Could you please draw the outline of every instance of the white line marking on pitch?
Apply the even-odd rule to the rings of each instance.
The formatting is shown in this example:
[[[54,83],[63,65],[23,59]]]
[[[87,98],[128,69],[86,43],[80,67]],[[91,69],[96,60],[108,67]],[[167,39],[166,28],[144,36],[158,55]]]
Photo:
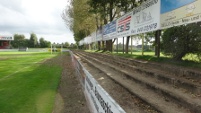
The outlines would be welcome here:
[[[37,64],[39,62],[32,62],[34,63],[31,65],[30,63],[30,66],[27,66],[17,71],[16,71],[13,73],[2,78],[0,80],[1,81],[17,73],[25,69],[26,68],[28,68],[33,65],[34,64]]]

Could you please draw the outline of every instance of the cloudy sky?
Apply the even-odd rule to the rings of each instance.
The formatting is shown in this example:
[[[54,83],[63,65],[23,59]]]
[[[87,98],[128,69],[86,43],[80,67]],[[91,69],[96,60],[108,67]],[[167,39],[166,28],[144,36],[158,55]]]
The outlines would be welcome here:
[[[69,28],[66,27],[61,17],[61,14],[67,4],[67,0],[0,0],[0,35],[12,35],[16,33],[20,34],[24,34],[28,40],[30,37],[30,33],[34,33],[37,35],[38,39],[42,37],[49,41],[57,43],[67,42],[72,43],[74,43],[73,35],[72,32],[70,32]]]

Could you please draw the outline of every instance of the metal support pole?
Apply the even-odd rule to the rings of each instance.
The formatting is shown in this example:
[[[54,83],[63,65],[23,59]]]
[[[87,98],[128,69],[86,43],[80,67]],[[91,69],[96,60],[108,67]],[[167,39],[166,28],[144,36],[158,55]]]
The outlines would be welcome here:
[[[116,51],[118,54],[118,37],[116,40]]]
[[[133,36],[131,36],[131,55],[133,51]]]
[[[124,36],[123,38],[123,55],[124,53]]]
[[[142,57],[144,54],[144,34],[142,34]]]
[[[155,38],[156,47],[155,48],[155,54],[157,57],[158,59],[160,56],[160,42],[161,30],[157,30],[159,31],[156,31]]]

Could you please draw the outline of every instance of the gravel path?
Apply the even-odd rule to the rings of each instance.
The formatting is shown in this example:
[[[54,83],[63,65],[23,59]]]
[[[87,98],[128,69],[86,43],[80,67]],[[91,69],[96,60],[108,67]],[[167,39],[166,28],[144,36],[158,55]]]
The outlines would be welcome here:
[[[63,68],[63,69],[60,82],[56,96],[55,100],[55,104],[54,109],[52,113],[90,113],[85,100],[84,94],[81,88],[81,85],[78,80],[75,74],[75,71],[72,65],[71,58],[69,54],[64,54],[59,57],[55,59],[52,62],[56,63],[62,66]]]

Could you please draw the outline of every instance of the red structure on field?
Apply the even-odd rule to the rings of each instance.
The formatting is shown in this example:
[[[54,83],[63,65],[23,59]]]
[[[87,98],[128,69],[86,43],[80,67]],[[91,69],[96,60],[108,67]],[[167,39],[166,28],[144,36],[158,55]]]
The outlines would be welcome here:
[[[13,39],[13,37],[11,36],[0,36],[0,49],[9,49],[11,47],[10,43]]]

